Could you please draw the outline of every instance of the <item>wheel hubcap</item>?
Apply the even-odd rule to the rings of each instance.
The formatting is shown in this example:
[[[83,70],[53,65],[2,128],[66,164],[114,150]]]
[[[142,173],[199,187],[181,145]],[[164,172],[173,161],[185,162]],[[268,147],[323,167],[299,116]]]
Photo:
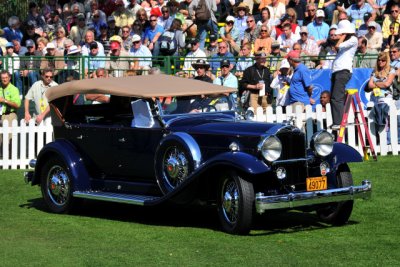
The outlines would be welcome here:
[[[228,181],[223,188],[222,197],[222,205],[223,213],[226,219],[231,223],[235,223],[237,219],[239,207],[239,195],[238,188],[235,182],[233,181]]]
[[[168,150],[165,154],[164,161],[164,175],[165,179],[170,187],[174,188],[184,181],[188,175],[189,171],[189,163],[183,151],[179,150],[176,146]]]
[[[48,182],[48,194],[51,200],[55,205],[60,206],[64,205],[68,200],[70,187],[69,186],[69,178],[65,170],[61,167],[57,165],[51,168],[48,174],[47,180]]]

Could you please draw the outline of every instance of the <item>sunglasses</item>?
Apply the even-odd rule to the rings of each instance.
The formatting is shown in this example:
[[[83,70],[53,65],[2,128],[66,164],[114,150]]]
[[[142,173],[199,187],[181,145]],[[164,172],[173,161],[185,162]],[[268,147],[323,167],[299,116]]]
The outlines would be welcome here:
[[[269,32],[266,30],[262,30],[259,32]]]
[[[378,62],[386,62],[386,60],[380,59],[378,59]]]
[[[398,10],[391,10],[391,13],[398,13],[400,11]]]
[[[399,51],[390,51],[390,53],[397,53]]]
[[[219,49],[223,49],[228,48],[224,46],[220,46]]]
[[[246,21],[246,23],[250,23],[255,21],[253,20],[250,20]]]
[[[157,22],[157,20],[150,20],[150,22]]]
[[[139,41],[134,41],[133,44],[137,44],[141,42]]]
[[[97,15],[93,16],[93,18],[100,18],[98,17],[100,16]]]
[[[164,11],[161,12],[163,13],[169,13],[169,11],[168,10],[164,10]]]
[[[223,66],[220,67],[222,68],[229,68],[231,66],[225,65]]]
[[[303,32],[301,33],[299,34],[301,35],[307,35],[307,33]]]
[[[53,76],[51,75],[49,76],[47,75],[43,77],[48,78],[53,78]]]
[[[129,33],[129,31],[122,31],[122,33]]]

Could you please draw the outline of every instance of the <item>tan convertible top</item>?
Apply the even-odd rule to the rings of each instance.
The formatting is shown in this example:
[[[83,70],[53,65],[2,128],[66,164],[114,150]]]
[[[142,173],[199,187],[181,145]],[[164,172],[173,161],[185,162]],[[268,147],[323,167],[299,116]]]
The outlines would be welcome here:
[[[81,94],[108,94],[120,96],[126,96],[144,98],[156,97],[179,96],[202,95],[228,93],[236,90],[233,88],[212,84],[205,82],[191,79],[165,75],[146,75],[144,76],[132,76],[117,78],[103,78],[78,80],[64,83],[58,86],[53,87],[47,90],[46,95],[49,101],[68,95]]]

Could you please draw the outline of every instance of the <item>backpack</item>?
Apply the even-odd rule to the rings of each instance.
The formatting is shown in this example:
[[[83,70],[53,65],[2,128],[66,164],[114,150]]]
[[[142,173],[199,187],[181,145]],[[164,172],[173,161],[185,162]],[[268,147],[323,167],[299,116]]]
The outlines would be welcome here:
[[[160,53],[163,55],[173,55],[177,50],[177,42],[175,36],[175,32],[170,31],[166,31],[160,36],[159,40],[160,46]]]
[[[202,21],[202,22],[207,21],[211,19],[211,12],[209,8],[207,7],[206,0],[200,0],[195,10],[195,17],[197,22]]]

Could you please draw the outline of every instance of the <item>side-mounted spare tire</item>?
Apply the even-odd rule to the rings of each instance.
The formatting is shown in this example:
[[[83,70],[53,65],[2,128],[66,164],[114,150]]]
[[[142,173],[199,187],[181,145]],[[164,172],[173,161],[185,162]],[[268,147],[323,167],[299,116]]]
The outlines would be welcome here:
[[[193,142],[188,144],[187,140],[179,138],[170,138],[163,141],[157,150],[155,158],[155,172],[157,181],[163,194],[168,194],[185,181],[195,169],[199,161],[198,154],[200,153],[197,145],[189,135],[185,134],[183,136]],[[195,149],[196,151],[195,156],[193,150]]]

